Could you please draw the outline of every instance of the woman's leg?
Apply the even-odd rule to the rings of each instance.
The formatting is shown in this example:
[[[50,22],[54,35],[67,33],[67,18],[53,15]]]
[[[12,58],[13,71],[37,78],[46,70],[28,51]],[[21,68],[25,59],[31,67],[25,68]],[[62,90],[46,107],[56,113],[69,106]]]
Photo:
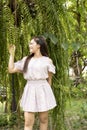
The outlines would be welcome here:
[[[34,122],[35,115],[33,114],[35,113],[29,112],[24,112],[25,123],[24,130],[32,130]]]
[[[40,112],[39,114],[40,124],[40,130],[47,130],[48,128],[48,111],[44,112]]]

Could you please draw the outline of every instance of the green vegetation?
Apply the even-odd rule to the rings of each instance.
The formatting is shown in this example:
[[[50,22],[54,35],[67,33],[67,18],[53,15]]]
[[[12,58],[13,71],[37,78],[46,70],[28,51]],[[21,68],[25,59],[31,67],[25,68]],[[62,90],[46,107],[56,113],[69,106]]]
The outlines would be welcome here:
[[[73,99],[72,97],[71,101],[67,101],[67,104],[66,107],[67,105],[66,112],[65,116],[66,114],[65,118],[67,129],[68,130],[86,130],[87,128],[87,103],[86,99],[80,99],[82,98],[78,99],[73,98],[75,99]]]
[[[86,116],[87,112],[86,109],[87,107],[86,102],[87,92],[86,83],[87,85],[86,77],[84,78],[82,73],[83,69],[87,65],[86,61],[87,57],[87,0],[46,0],[47,1],[41,0],[1,0],[0,3],[0,101],[3,105],[0,104],[0,129],[5,126],[8,127],[19,127],[20,120],[24,121],[23,120],[22,113],[19,107],[19,101],[25,84],[25,80],[23,78],[20,74],[8,74],[8,60],[9,58],[8,47],[11,43],[16,45],[16,52],[15,61],[22,58],[23,56],[28,55],[28,44],[30,40],[33,36],[39,35],[43,35],[46,39],[48,44],[49,55],[53,60],[56,67],[56,73],[53,79],[53,83],[52,87],[57,101],[58,106],[50,113],[51,118],[51,122],[49,128],[53,130],[85,130],[85,124],[80,122],[86,122]],[[68,73],[69,67],[72,67],[74,71],[76,77],[75,77],[74,81],[69,81]],[[70,115],[72,118],[75,113],[76,120],[71,119],[73,123],[70,128],[69,120],[70,122]],[[69,104],[67,103],[69,99]],[[70,103],[71,101],[71,105],[69,105]]]

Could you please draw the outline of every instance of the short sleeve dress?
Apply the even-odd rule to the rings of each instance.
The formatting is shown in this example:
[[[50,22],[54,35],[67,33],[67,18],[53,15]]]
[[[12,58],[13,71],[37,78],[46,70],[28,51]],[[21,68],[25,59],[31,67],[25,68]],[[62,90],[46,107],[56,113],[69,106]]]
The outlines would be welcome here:
[[[52,62],[50,58],[45,56],[43,56],[39,58],[31,58],[31,60],[29,62],[27,72],[23,73],[24,79],[28,80],[27,81],[26,86],[25,84],[24,91],[22,97],[20,101],[20,106],[22,107],[23,111],[32,112],[40,112],[47,111],[55,107],[56,105],[56,101],[51,87],[47,81],[48,76],[48,72],[52,72],[54,75],[55,71],[55,67]],[[23,71],[23,67],[26,59],[26,57],[24,58],[23,59],[19,61],[14,64],[16,68],[20,70],[21,71]]]

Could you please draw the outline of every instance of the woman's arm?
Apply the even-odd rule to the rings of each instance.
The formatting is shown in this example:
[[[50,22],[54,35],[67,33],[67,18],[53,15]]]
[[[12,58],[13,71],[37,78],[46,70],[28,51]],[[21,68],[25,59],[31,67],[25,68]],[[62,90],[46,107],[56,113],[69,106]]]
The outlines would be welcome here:
[[[14,63],[15,50],[15,45],[11,45],[9,48],[10,58],[9,57],[8,69],[9,73],[21,72],[19,70],[15,68]]]
[[[48,79],[47,80],[51,87],[52,82],[52,78],[53,74],[50,72],[48,72]]]

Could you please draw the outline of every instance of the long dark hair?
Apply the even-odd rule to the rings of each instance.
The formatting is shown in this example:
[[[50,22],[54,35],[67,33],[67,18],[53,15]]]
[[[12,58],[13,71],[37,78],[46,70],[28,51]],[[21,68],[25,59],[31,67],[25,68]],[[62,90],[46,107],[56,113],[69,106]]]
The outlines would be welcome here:
[[[44,56],[48,57],[48,53],[47,44],[45,38],[42,36],[38,36],[33,38],[36,43],[40,45],[40,51],[42,55],[43,56]],[[28,64],[30,60],[34,55],[34,53],[30,54],[29,57],[28,55],[24,64],[23,72],[26,72],[27,70]]]

